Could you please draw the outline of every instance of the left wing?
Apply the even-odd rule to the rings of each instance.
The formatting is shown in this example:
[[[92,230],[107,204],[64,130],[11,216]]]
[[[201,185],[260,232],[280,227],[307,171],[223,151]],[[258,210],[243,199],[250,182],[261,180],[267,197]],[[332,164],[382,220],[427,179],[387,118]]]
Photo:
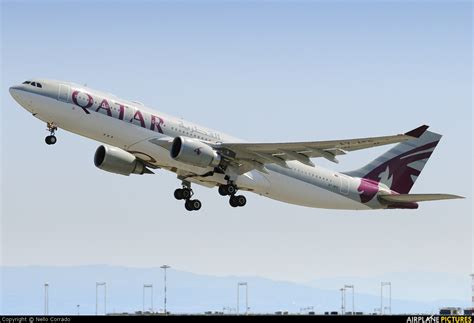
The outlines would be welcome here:
[[[325,141],[305,142],[279,143],[221,143],[212,145],[213,148],[219,151],[221,155],[231,160],[240,169],[239,173],[244,173],[252,169],[257,169],[265,172],[264,164],[277,164],[283,167],[288,167],[285,161],[295,160],[299,161],[306,165],[315,166],[309,158],[322,157],[338,164],[336,156],[346,154],[346,152],[375,147],[384,145],[397,143],[417,138],[423,134],[429,127],[424,125],[403,134],[387,136]]]

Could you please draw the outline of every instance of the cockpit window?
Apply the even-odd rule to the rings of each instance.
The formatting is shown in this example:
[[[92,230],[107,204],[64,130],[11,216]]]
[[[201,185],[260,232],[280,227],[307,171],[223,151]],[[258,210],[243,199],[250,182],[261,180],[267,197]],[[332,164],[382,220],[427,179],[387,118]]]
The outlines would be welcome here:
[[[40,88],[42,88],[42,84],[38,82],[26,81],[22,83],[25,84],[26,84]]]

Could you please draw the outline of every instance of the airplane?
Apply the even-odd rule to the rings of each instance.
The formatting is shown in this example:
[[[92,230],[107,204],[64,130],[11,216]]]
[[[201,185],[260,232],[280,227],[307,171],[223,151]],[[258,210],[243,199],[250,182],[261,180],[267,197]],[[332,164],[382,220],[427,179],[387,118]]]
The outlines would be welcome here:
[[[155,169],[163,169],[175,173],[182,185],[174,191],[174,198],[184,201],[186,210],[195,211],[201,208],[201,201],[195,199],[191,184],[196,184],[211,188],[217,187],[220,195],[229,197],[229,203],[233,208],[246,206],[246,197],[237,192],[246,191],[276,200],[305,207],[350,210],[397,209],[418,209],[418,202],[460,198],[464,197],[448,194],[413,194],[409,193],[426,163],[441,139],[441,135],[427,130],[428,126],[424,125],[402,134],[374,137],[338,140],[270,143],[247,142],[223,133],[151,109],[139,102],[127,100],[74,83],[44,79],[32,79],[11,87],[9,91],[16,102],[34,116],[46,123],[49,134],[45,139],[46,144],[51,145],[57,143],[56,130],[61,129],[104,143],[97,148],[94,157],[94,165],[104,171],[127,176],[134,174],[152,174]],[[315,165],[311,159],[322,158],[338,164],[337,157],[352,151],[390,144],[397,144],[385,153],[361,168],[345,172],[338,172]]]

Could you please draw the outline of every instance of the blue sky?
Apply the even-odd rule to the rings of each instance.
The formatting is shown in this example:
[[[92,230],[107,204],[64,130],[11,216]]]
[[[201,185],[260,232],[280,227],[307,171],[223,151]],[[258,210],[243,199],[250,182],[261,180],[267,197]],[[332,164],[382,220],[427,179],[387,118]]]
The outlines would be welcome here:
[[[368,276],[394,272],[443,272],[468,275],[472,270],[472,8],[471,2],[303,2],[299,3],[247,2],[117,2],[2,2],[2,84],[1,88],[2,152],[2,265],[69,265],[102,263],[138,267],[167,263],[184,270],[217,275],[255,275],[292,281],[309,281],[328,276]],[[318,210],[289,205],[249,194],[246,208],[233,209],[213,190],[194,188],[204,207],[198,214],[189,215],[171,195],[179,183],[171,174],[160,172],[153,176],[122,177],[96,170],[91,159],[99,143],[59,130],[57,146],[44,145],[45,125],[20,108],[8,94],[8,87],[35,76],[76,82],[126,98],[142,101],[151,107],[252,141],[320,140],[399,133],[427,123],[444,137],[414,187],[413,193],[444,192],[467,196],[467,200],[426,203],[417,210],[358,212]],[[382,148],[349,154],[337,166],[320,159],[318,164],[340,170],[357,168],[386,150]]]

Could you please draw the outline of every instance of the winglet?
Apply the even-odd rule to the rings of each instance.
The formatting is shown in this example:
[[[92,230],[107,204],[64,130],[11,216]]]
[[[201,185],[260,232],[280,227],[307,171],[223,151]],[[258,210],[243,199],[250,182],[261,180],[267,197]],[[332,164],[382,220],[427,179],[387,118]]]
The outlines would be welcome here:
[[[418,138],[430,127],[427,125],[423,125],[406,133],[405,134],[405,135],[417,138]]]

